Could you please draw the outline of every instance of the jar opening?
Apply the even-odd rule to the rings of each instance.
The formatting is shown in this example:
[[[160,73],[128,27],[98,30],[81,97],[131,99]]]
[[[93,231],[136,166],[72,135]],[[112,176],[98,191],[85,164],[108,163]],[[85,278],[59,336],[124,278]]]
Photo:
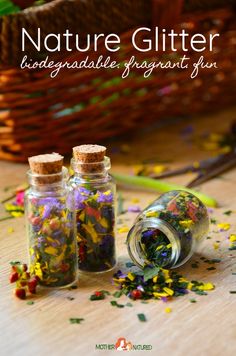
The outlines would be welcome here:
[[[149,262],[150,261],[153,265],[164,266],[169,265],[171,261],[172,249],[172,245],[170,241],[166,235],[160,230],[155,228],[149,228],[146,230],[142,231],[141,236],[140,247]]]
[[[27,173],[28,178],[30,186],[40,187],[49,186],[53,188],[55,185],[55,187],[61,184],[67,180],[68,180],[68,170],[66,167],[62,167],[62,171],[58,173],[48,174],[39,174],[33,173],[30,169]]]
[[[175,230],[166,222],[156,218],[157,219],[147,219],[140,221],[132,227],[128,235],[128,250],[131,258],[138,266],[142,268],[146,265],[157,266],[165,268],[170,268],[175,266],[180,254],[180,243],[179,238]]]
[[[88,177],[92,177],[98,175],[103,175],[105,171],[106,173],[111,167],[110,157],[105,156],[103,161],[97,162],[85,162],[79,161],[74,158],[71,159],[71,166],[74,172],[81,174]]]

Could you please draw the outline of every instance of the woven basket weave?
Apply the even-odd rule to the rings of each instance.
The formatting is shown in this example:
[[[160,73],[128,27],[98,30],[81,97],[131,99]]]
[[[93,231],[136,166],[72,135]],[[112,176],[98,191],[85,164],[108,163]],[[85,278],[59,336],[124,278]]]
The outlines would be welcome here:
[[[234,91],[236,78],[235,56],[236,52],[236,30],[233,6],[235,1],[228,2],[226,7],[224,1],[212,1],[208,9],[209,1],[197,1],[165,0],[57,0],[36,8],[28,9],[16,14],[0,18],[0,158],[24,162],[28,156],[42,152],[58,151],[63,154],[70,153],[72,146],[85,142],[96,142],[125,133],[165,117],[187,115],[220,108],[235,103]],[[196,79],[190,79],[190,70],[155,70],[149,78],[145,79],[141,70],[133,70],[133,75],[124,80],[120,79],[122,70],[62,70],[55,79],[50,78],[48,69],[38,70],[21,70],[18,65],[22,55],[20,42],[21,28],[25,27],[32,37],[36,32],[37,28],[41,28],[43,36],[51,32],[62,33],[69,27],[70,32],[79,33],[82,39],[88,33],[109,33],[114,32],[120,34],[122,46],[120,51],[112,54],[112,59],[120,62],[134,55],[139,62],[146,60],[156,60],[158,54],[153,51],[146,53],[137,53],[130,42],[131,33],[137,26],[173,26],[174,22],[178,28],[186,27],[190,33],[200,32],[207,34],[210,30],[218,31],[221,35],[216,52],[204,52],[207,62],[217,62],[218,69],[202,70]],[[91,60],[103,54],[106,58],[108,53],[101,49],[98,53],[90,52],[85,54],[75,51],[62,58],[71,62],[83,60],[88,54]],[[200,53],[191,53],[191,60],[196,62]],[[33,58],[37,58],[38,53],[32,53],[32,45],[27,53]],[[158,53],[159,60],[164,59],[167,53]]]

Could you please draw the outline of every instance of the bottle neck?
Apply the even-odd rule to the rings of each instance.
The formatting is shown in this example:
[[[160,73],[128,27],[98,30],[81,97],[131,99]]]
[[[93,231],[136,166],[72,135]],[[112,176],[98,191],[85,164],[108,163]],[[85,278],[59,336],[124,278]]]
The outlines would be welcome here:
[[[74,176],[80,179],[80,181],[89,182],[102,181],[106,180],[109,176],[109,170],[111,167],[110,161],[109,157],[104,157],[104,160],[100,162],[86,162],[76,161],[73,157],[71,160],[71,166],[74,172]]]
[[[142,238],[144,231],[153,231],[157,230],[161,232],[169,242],[167,243],[171,245],[170,255],[164,264],[160,263],[159,266],[165,268],[171,268],[175,266],[180,256],[181,246],[179,236],[177,232],[171,225],[164,221],[160,219],[156,218],[149,218],[138,221],[131,229],[128,234],[127,241],[128,251],[131,258],[135,264],[142,268],[146,265],[158,266],[155,264],[150,260],[145,251],[143,247]]]
[[[44,194],[47,193],[51,195],[57,194],[59,192],[65,189],[67,180],[68,180],[69,175],[68,174],[68,169],[65,167],[63,167],[62,171],[58,173],[54,174],[42,175],[33,173],[30,169],[27,173],[29,183],[31,191],[35,192],[40,194],[40,193]]]

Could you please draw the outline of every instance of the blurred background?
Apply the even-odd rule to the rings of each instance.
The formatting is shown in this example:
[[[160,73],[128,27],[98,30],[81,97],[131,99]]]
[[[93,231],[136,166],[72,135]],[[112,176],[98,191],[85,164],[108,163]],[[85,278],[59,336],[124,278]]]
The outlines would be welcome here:
[[[219,204],[233,203],[231,194],[223,194],[221,187],[223,183],[227,186],[227,179],[222,180],[221,174],[229,171],[229,186],[226,190],[231,191],[236,163],[236,108],[235,95],[236,67],[235,63],[236,47],[235,0],[226,2],[221,0],[208,1],[174,0],[170,2],[166,0],[65,0],[46,1],[2,0],[0,4],[0,157],[3,174],[2,183],[18,179],[14,184],[21,184],[27,168],[26,164],[18,165],[9,162],[26,163],[29,156],[45,153],[58,152],[64,155],[68,166],[73,147],[85,143],[95,143],[107,146],[107,153],[112,159],[112,172],[125,175],[118,182],[127,182],[127,177],[164,178],[169,182],[198,188],[203,182],[207,182],[202,188],[206,193],[217,197]],[[123,63],[134,56],[137,62],[169,61],[178,62],[185,53],[180,50],[174,53],[168,48],[164,51],[137,52],[130,41],[134,30],[143,26],[152,28],[156,26],[177,32],[183,29],[191,35],[201,33],[207,38],[212,34],[220,33],[220,37],[214,43],[213,51],[195,52],[189,46],[187,54],[190,59],[189,69],[155,69],[148,78],[144,78],[144,69],[133,69],[127,79],[122,79]],[[86,44],[87,35],[117,33],[121,40],[121,49],[116,52],[108,52],[100,41],[97,53],[91,48],[88,52],[66,51],[62,43],[62,51],[56,55],[42,50],[39,54],[27,40],[24,54],[21,48],[21,32],[23,26],[32,38],[37,38],[37,31],[40,26],[42,41],[50,33],[63,34],[66,30],[79,35],[81,45]],[[61,70],[53,80],[50,76],[51,69],[20,70],[21,59],[25,54],[34,61],[40,61],[48,56],[52,60],[66,62],[81,61],[88,57],[95,62],[101,55],[121,63],[121,69],[89,69]],[[217,63],[218,68],[200,69],[198,76],[191,80],[192,63],[197,62],[202,54],[206,63]],[[138,182],[139,196],[144,188],[144,198],[147,199],[147,187]],[[141,46],[147,31],[138,39]],[[191,182],[198,175],[200,180]],[[181,43],[177,41],[177,47],[181,49]]]
[[[185,138],[188,134],[196,141],[195,123],[203,127],[197,139],[204,147],[206,138],[212,133],[230,131],[234,120],[235,88],[236,74],[235,57],[236,51],[235,0],[225,2],[220,0],[208,1],[177,0],[173,1],[129,0],[98,0],[44,1],[2,0],[0,7],[0,90],[1,94],[0,107],[0,159],[25,162],[27,157],[44,152],[55,151],[70,157],[72,147],[84,143],[97,143],[107,145],[111,154],[121,154],[122,159],[128,160],[131,142],[135,142],[132,160],[137,161],[145,151],[161,148],[161,157],[168,148],[168,135],[160,147],[160,131],[162,137],[176,130],[170,140],[178,142],[180,132],[186,127]],[[134,28],[143,26],[184,29],[190,34],[201,33],[206,36],[210,33],[220,33],[220,39],[216,41],[213,52],[203,52],[206,62],[217,62],[218,69],[203,69],[195,79],[190,79],[190,70],[164,70],[156,69],[150,77],[145,80],[142,70],[133,70],[129,77],[122,81],[121,74],[122,70],[91,70],[62,70],[56,78],[50,79],[50,70],[20,70],[19,65],[23,56],[21,50],[21,28],[24,27],[32,36],[36,36],[37,28],[41,27],[42,39],[49,33],[63,33],[68,27],[72,33],[79,33],[82,41],[88,33],[117,33],[121,38],[121,50],[115,53],[107,52],[102,47],[97,53],[61,52],[59,58],[54,58],[50,53],[50,59],[65,61],[83,60],[87,55],[94,60],[101,55],[111,57],[121,63],[135,55],[137,61],[178,61],[182,55],[181,50],[176,53],[151,51],[144,53],[135,50],[130,41]],[[47,53],[35,53],[29,45],[25,53],[34,60],[45,58]],[[188,55],[193,63],[198,60],[200,53],[188,51]],[[207,124],[207,120],[213,113],[216,117]],[[150,137],[154,137],[150,146]],[[218,112],[225,112],[223,116]]]

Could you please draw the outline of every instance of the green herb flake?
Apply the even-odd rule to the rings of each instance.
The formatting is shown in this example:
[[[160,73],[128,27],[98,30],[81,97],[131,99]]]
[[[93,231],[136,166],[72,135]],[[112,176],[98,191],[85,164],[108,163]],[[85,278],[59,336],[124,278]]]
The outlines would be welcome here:
[[[198,295],[202,295],[200,296],[204,295],[208,295],[207,294],[205,291],[200,290],[196,290],[194,292]]]
[[[221,259],[214,258],[214,259],[209,260],[213,263],[220,263],[221,261]]]
[[[115,301],[110,301],[110,304],[113,306],[117,306],[117,302]]]
[[[191,267],[197,269],[195,268],[199,268],[199,267],[198,263],[193,263],[192,262]]]
[[[128,302],[127,304],[126,302],[126,306],[129,307],[133,307],[133,304]]]
[[[119,308],[124,308],[125,305],[119,304],[115,301],[113,300],[114,301],[110,301],[111,305],[116,307]]]
[[[193,299],[193,298],[189,300],[191,304],[192,303],[197,303],[196,299]]]
[[[210,259],[209,261],[209,259],[205,259],[205,261],[203,262],[210,264],[220,263],[221,261],[221,259],[215,258],[214,259]]]
[[[89,299],[91,300],[89,301],[94,301],[101,300],[105,299],[105,297],[104,293],[101,292],[100,294],[92,294]]]
[[[210,220],[211,224],[217,224],[217,220],[215,218],[211,218]]]
[[[222,214],[229,216],[234,212],[231,210],[227,210],[229,211],[226,211]]]
[[[29,302],[28,300],[26,304],[28,305],[32,305],[36,302],[30,300]]]
[[[160,267],[154,267],[152,268],[148,266],[146,266],[146,268],[145,266],[143,270],[144,278],[144,282],[146,282],[151,279],[157,275],[158,275],[159,271],[160,271]]]
[[[122,294],[122,291],[117,291],[111,295],[113,295],[113,297],[118,298],[120,298]]]
[[[127,262],[126,265],[127,268],[131,268],[132,267],[136,265],[132,262]]]
[[[228,293],[232,294],[236,294],[236,290],[235,291],[231,291]]]
[[[84,322],[84,318],[70,318],[69,320],[71,324],[80,324],[83,320]]]
[[[138,318],[140,320],[138,321],[145,322],[147,321],[146,316],[142,313],[138,314],[137,315]]]
[[[216,268],[212,266],[213,267],[208,267],[207,269],[208,271],[215,270],[216,270]]]
[[[22,263],[19,261],[11,261],[10,264],[12,266],[18,265]]]

